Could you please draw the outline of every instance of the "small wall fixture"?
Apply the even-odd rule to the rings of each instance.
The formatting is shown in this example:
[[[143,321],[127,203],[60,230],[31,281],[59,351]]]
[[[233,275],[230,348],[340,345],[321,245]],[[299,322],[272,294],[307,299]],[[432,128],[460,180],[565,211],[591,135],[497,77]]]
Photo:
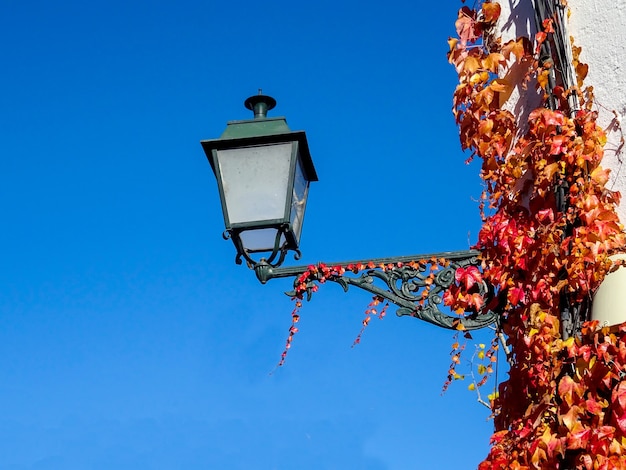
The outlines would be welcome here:
[[[601,326],[614,326],[626,322],[626,266],[619,266],[616,270],[607,274],[597,290],[593,298],[591,320],[598,320]],[[617,254],[610,257],[611,261],[626,260],[626,254]]]

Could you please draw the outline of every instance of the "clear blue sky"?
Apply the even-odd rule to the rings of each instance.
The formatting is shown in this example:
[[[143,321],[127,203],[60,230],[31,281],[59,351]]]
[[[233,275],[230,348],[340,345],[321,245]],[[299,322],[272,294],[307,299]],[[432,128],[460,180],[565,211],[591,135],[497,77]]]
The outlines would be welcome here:
[[[285,366],[270,375],[280,357],[290,322],[289,281],[275,280],[262,287],[249,270],[234,264],[234,247],[222,239],[223,224],[215,180],[198,141],[220,136],[227,121],[251,116],[241,103],[260,87],[279,101],[271,115],[285,115],[292,130],[306,130],[320,180],[312,186],[302,237],[303,262],[332,261],[465,249],[475,241],[480,224],[476,199],[480,196],[479,164],[465,166],[450,108],[456,76],[445,55],[460,2],[391,1],[376,5],[353,1],[286,2],[144,1],[58,1],[4,0],[0,6],[0,215],[0,470],[179,469],[346,469],[393,470],[474,468],[487,452],[492,423],[465,383],[457,383],[442,397],[440,393],[450,361],[451,333],[414,320],[391,315],[370,325],[359,347],[351,349],[370,296],[357,290],[346,296],[337,285],[324,286],[303,309],[300,330]]]

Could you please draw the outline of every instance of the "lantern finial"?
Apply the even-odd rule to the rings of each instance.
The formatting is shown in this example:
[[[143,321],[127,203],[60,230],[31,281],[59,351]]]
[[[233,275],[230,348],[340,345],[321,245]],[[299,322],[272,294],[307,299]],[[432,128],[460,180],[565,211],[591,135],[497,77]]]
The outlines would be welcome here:
[[[252,96],[245,100],[244,104],[246,108],[252,110],[254,113],[254,119],[265,119],[267,116],[267,111],[273,109],[276,105],[276,100],[269,96],[262,94],[262,89],[259,88],[257,95]]]

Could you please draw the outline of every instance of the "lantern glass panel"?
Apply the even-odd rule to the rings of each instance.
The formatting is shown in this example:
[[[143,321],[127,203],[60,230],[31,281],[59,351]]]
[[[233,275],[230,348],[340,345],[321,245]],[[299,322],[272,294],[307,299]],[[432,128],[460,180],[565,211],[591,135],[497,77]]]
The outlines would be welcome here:
[[[269,252],[273,250],[275,242],[276,236],[278,230],[275,228],[266,228],[262,229],[257,229],[242,231],[239,236],[240,236],[242,243],[246,250],[250,252]],[[285,243],[285,236],[281,234],[280,247]]]
[[[289,182],[289,173],[292,154],[292,143],[280,143],[269,145],[220,150],[217,151],[217,158],[222,181],[227,216],[229,224],[235,224],[268,220],[284,220]]]
[[[302,168],[301,161],[298,154],[293,188],[291,214],[290,219],[291,224],[297,243],[299,244],[302,225],[308,192],[309,181],[305,177]]]

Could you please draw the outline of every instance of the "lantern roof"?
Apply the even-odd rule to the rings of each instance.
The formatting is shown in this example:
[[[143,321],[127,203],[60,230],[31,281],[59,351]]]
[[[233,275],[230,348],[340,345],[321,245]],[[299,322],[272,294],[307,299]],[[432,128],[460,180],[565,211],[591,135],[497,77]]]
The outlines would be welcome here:
[[[214,173],[216,173],[215,162],[211,156],[213,150],[271,144],[297,141],[304,170],[309,181],[319,181],[310,153],[305,131],[291,131],[285,117],[267,117],[266,112],[274,107],[276,103],[273,98],[260,94],[248,98],[245,103],[246,108],[253,110],[255,114],[255,119],[227,121],[227,126],[220,138],[200,141]]]
[[[288,125],[285,117],[274,117],[270,118],[266,117],[246,120],[237,120],[229,121],[225,130],[219,140],[228,139],[235,139],[288,133],[292,132]]]

